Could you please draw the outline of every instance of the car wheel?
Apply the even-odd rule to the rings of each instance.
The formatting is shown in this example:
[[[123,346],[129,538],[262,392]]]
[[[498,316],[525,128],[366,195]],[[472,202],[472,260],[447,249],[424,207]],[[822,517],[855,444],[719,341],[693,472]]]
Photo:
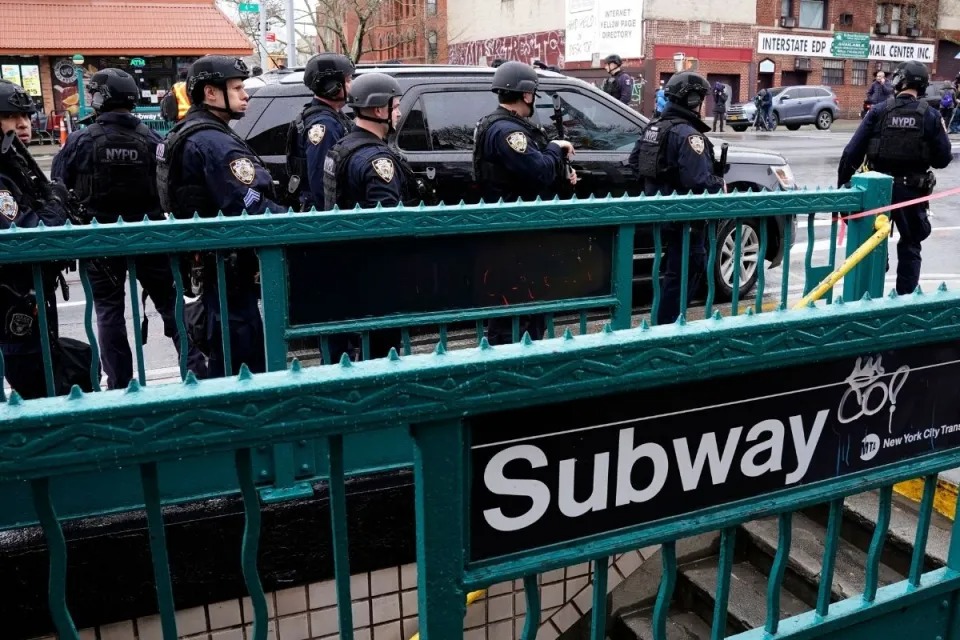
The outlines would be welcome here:
[[[822,130],[829,130],[833,122],[833,117],[830,111],[826,110],[823,110],[818,113],[816,121],[816,125],[817,129]]]
[[[746,131],[748,127],[744,125],[740,125],[736,126],[732,126],[732,129],[736,132],[742,132]]]
[[[774,111],[771,115],[770,122],[770,131],[775,131],[778,127],[780,125],[780,121],[778,113]]]
[[[735,251],[736,227],[733,221],[727,221],[719,225],[716,242],[716,257],[713,272],[717,300],[727,301],[732,299]],[[742,221],[740,244],[739,300],[743,300],[754,286],[758,277],[758,268],[762,268],[763,258],[760,254],[760,235],[759,222],[755,220]]]
[[[800,125],[796,124],[789,124],[784,126],[790,131],[796,131],[800,129]]]

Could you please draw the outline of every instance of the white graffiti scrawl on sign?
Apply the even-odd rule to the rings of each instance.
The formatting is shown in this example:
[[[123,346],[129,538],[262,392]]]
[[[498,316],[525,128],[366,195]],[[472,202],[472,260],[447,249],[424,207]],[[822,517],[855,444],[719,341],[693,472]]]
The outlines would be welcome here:
[[[466,65],[489,65],[496,59],[521,61],[528,63],[535,59],[563,69],[565,40],[564,31],[555,30],[480,40],[461,43],[453,43],[449,45],[449,60],[451,64]]]

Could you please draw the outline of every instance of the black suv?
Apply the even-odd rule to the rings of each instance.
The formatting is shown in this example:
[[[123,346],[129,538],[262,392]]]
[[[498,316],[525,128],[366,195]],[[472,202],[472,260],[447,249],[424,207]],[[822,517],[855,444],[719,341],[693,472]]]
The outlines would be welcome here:
[[[473,131],[478,120],[497,107],[496,95],[489,90],[494,69],[483,67],[399,65],[360,65],[357,74],[374,70],[394,76],[402,88],[401,119],[395,141],[416,173],[433,185],[441,202],[477,202],[481,196],[472,175]],[[580,178],[576,188],[577,197],[640,194],[626,159],[648,119],[584,81],[550,71],[539,70],[540,84],[535,116],[551,138],[555,136],[553,96],[559,96],[566,138],[577,148],[573,164]],[[288,125],[312,96],[302,82],[302,70],[295,70],[252,92],[246,116],[234,122],[235,131],[263,158],[279,185],[287,186],[284,154]],[[795,188],[792,171],[782,155],[760,150],[730,147],[728,151],[729,170],[725,176],[730,189],[778,190]],[[734,227],[727,222],[718,229],[716,265],[714,271],[718,297],[729,299],[732,293]],[[756,282],[762,219],[745,219],[742,234],[741,296],[749,291]],[[773,269],[783,258],[784,224],[796,224],[792,217],[768,218],[768,246],[765,258]],[[635,280],[649,280],[653,255],[652,234],[638,229],[635,253]]]

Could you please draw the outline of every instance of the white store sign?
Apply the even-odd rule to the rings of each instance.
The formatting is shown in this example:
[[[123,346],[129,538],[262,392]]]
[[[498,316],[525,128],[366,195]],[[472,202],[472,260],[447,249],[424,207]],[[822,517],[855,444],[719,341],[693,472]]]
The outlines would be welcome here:
[[[580,62],[590,62],[595,55],[602,58],[615,53],[623,58],[638,58],[643,55],[642,32],[642,3],[635,0],[566,0],[565,61]]]
[[[804,57],[833,57],[831,53],[832,37],[807,36],[784,33],[759,33],[757,52],[761,54],[780,55],[792,55]],[[935,53],[935,45],[901,41],[870,40],[870,60],[889,61],[896,62],[914,60],[929,64],[933,62]]]

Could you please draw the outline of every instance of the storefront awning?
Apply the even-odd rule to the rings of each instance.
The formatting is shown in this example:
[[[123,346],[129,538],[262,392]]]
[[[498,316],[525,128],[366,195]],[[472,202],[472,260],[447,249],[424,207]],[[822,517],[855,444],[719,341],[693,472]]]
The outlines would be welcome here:
[[[124,2],[92,0],[0,0],[3,27],[0,31],[0,55],[115,55],[119,53],[142,55],[202,55],[206,54],[249,55],[253,52],[251,43],[239,28],[209,0],[152,0],[148,2]]]

